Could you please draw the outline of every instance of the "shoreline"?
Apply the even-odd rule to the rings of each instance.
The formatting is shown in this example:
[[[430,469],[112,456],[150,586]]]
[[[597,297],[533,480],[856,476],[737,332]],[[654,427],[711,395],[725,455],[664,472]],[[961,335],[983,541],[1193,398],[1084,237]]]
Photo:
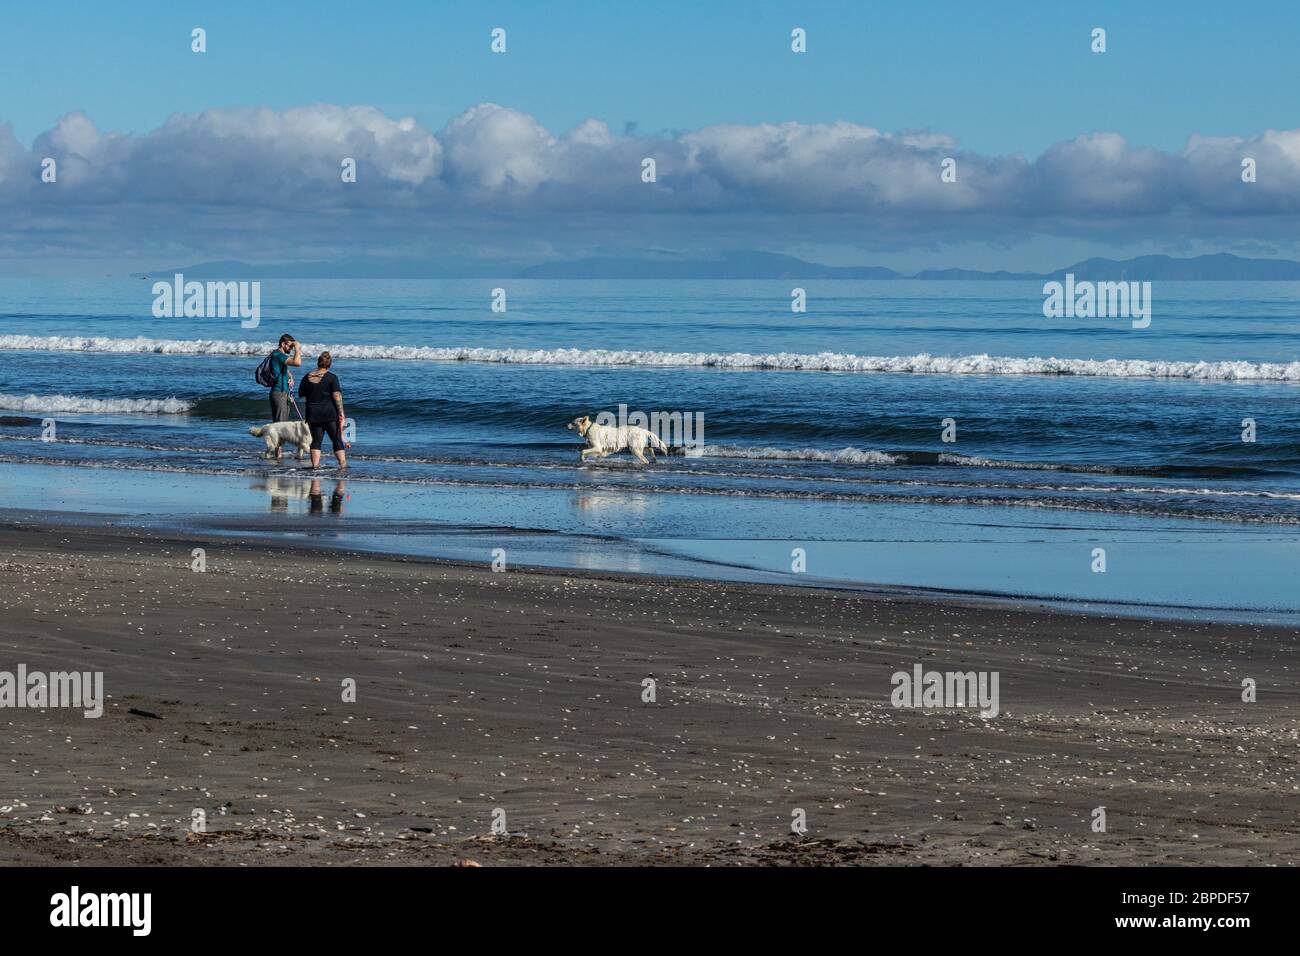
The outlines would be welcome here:
[[[120,527],[0,526],[0,607],[5,612],[0,667],[103,670],[108,701],[99,720],[68,711],[0,710],[19,759],[5,766],[0,858],[9,863],[364,864],[476,862],[560,864],[1269,864],[1295,862],[1300,844],[1290,807],[1296,797],[1294,629],[1081,615],[1025,606],[956,605],[932,599],[772,585],[514,568],[502,573],[458,563],[230,541],[207,542],[207,571],[190,571],[192,540]],[[1002,677],[1002,713],[987,721],[968,711],[893,709],[890,674],[922,663],[926,668],[997,671]],[[792,810],[805,809],[809,832],[799,839],[789,831]],[[1258,681],[1258,702],[1241,702],[1240,677]],[[1091,832],[1090,814],[1105,805],[1109,832]],[[503,808],[508,836],[491,836],[492,812]],[[189,832],[193,809],[206,811],[208,833]],[[341,679],[356,679],[356,702],[341,702]],[[645,678],[657,681],[657,701],[642,701]]]
[[[1194,519],[1143,518],[1124,521],[1077,511],[1065,518],[1042,509],[944,504],[875,503],[863,506],[737,496],[684,495],[627,487],[523,488],[452,484],[405,486],[336,472],[244,475],[105,468],[90,471],[65,464],[3,462],[0,471],[8,492],[0,520],[27,519],[93,527],[103,522],[203,540],[282,542],[384,556],[445,559],[480,567],[505,548],[511,567],[649,575],[654,580],[750,581],[763,584],[1007,605],[1051,606],[1072,613],[1287,626],[1300,626],[1300,605],[1287,589],[1284,568],[1294,551],[1294,532],[1284,527],[1241,527]],[[1095,574],[1096,547],[1109,553],[1113,574]],[[801,571],[792,568],[793,545],[803,552]],[[314,481],[323,496],[309,500]]]
[[[844,595],[872,600],[988,610],[1032,611],[1039,614],[1201,626],[1225,625],[1254,627],[1300,634],[1287,624],[1263,619],[1267,613],[1247,609],[1096,601],[1000,592],[792,577],[785,581],[714,577],[703,574],[682,574],[568,567],[520,562],[509,565],[509,572],[541,576],[560,576],[637,585],[692,586],[697,584],[800,594]],[[189,547],[214,537],[222,546],[250,552],[265,550],[301,556],[325,553],[370,561],[452,568],[472,572],[488,569],[490,561],[395,551],[320,540],[289,541],[271,537],[279,531],[215,530],[210,527],[196,528],[188,534],[171,525],[142,525],[131,523],[131,517],[107,512],[55,512],[61,520],[51,519],[48,513],[0,508],[0,535],[9,530],[36,528],[43,533],[61,530]],[[538,533],[530,529],[495,528],[475,529],[508,536]],[[760,567],[718,564],[722,567],[762,574]]]

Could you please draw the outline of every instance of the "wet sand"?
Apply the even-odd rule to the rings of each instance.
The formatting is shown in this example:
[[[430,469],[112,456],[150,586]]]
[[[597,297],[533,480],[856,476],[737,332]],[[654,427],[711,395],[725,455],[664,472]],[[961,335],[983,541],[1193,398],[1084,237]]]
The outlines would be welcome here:
[[[43,526],[0,521],[0,670],[103,670],[107,702],[99,720],[68,709],[0,709],[6,748],[0,767],[0,862],[11,864],[663,864],[1287,864],[1299,861],[1300,659],[1293,630],[1074,615],[1043,608],[743,584],[522,570],[153,536],[123,529]],[[928,670],[998,671],[1001,713],[987,721],[971,711],[894,709],[890,675],[920,663]],[[191,548],[206,547],[207,571],[191,571]],[[1258,702],[1242,703],[1242,678],[1257,681]],[[806,813],[807,834],[790,832],[794,810]],[[1105,807],[1106,832],[1092,831],[1094,808]],[[207,832],[191,832],[194,809],[205,812]],[[356,702],[343,701],[343,680],[356,680]],[[643,679],[655,680],[655,702],[643,702]],[[504,811],[505,836],[492,834],[496,810]]]

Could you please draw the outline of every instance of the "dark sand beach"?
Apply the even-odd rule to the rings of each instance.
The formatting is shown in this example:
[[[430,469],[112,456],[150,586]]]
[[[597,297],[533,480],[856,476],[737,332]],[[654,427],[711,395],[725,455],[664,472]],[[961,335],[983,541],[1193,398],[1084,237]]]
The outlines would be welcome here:
[[[1081,616],[1035,607],[729,583],[515,570],[147,535],[122,529],[31,525],[7,519],[0,528],[0,670],[102,670],[109,699],[99,720],[75,710],[0,709],[6,748],[0,776],[0,861],[6,864],[632,864],[1290,864],[1300,858],[1297,656],[1294,631],[1262,627]],[[987,721],[971,711],[893,709],[890,675],[919,663],[927,669],[998,671],[1002,712]],[[808,832],[800,838],[789,829],[794,809],[806,811]],[[194,546],[207,548],[207,572],[190,570]],[[1242,703],[1242,679],[1257,681],[1258,702]],[[206,812],[207,833],[190,832],[194,809]],[[1106,833],[1091,830],[1095,807],[1106,807]],[[507,836],[491,834],[495,810],[504,810]],[[656,702],[642,702],[644,678],[656,680]],[[356,702],[342,701],[342,681],[356,680]]]

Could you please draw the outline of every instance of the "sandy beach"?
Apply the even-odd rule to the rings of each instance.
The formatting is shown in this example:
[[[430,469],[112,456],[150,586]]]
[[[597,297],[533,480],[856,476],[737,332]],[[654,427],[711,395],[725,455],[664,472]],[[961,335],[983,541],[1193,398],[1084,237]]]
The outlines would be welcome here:
[[[1288,864],[1300,857],[1300,828],[1295,821],[1298,690],[1293,632],[1260,627],[1079,616],[1033,607],[756,585],[507,569],[156,536],[122,529],[35,525],[10,518],[0,528],[0,670],[103,671],[107,701],[98,720],[69,709],[0,709],[8,748],[0,781],[0,860],[7,864],[655,864]],[[1000,673],[1001,713],[988,720],[971,711],[893,708],[891,674],[915,666]],[[206,547],[206,572],[191,570],[193,547]],[[1257,682],[1257,702],[1242,702],[1242,679]],[[790,831],[796,809],[805,812],[807,833]],[[1105,807],[1106,832],[1092,830],[1096,808]],[[355,680],[355,701],[344,702],[344,681]],[[195,810],[203,810],[206,832],[194,832]]]

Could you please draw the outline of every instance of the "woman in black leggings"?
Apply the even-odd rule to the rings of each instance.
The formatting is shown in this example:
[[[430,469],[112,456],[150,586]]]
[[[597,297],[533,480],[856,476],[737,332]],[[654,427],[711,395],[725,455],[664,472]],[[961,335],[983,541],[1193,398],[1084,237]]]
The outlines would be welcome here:
[[[319,355],[316,370],[303,377],[299,387],[299,394],[306,402],[306,420],[311,432],[311,468],[319,468],[323,436],[328,433],[340,469],[347,469],[344,445],[340,431],[345,419],[340,383],[338,377],[329,370],[332,363],[331,354],[327,350]]]

